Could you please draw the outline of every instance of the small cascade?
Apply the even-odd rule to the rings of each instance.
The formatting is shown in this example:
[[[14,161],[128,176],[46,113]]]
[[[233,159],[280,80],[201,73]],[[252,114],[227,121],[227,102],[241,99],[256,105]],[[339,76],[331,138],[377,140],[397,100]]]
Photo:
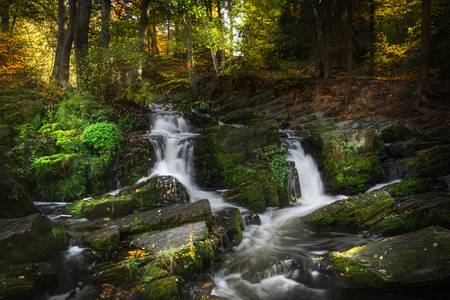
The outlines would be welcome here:
[[[276,210],[269,210],[265,213],[260,215],[261,225],[253,225],[247,226],[243,234],[243,240],[235,249],[235,253],[229,255],[225,263],[226,267],[216,273],[214,279],[216,286],[213,291],[213,295],[237,299],[287,299],[289,292],[295,289],[301,289],[296,293],[309,293],[318,296],[323,294],[323,290],[316,290],[289,278],[289,274],[294,264],[292,257],[299,255],[303,257],[311,257],[313,252],[321,252],[326,243],[321,239],[316,239],[314,234],[295,224],[303,216],[344,197],[335,197],[326,195],[318,168],[312,157],[305,153],[298,138],[294,137],[290,132],[284,132],[288,135],[285,141],[288,147],[288,155],[287,160],[293,162],[298,176],[301,193],[294,206]],[[290,193],[300,193],[294,184]],[[261,274],[259,278],[255,278],[255,274]],[[329,243],[335,242],[331,237]]]
[[[193,153],[196,135],[193,126],[185,119],[181,113],[157,108],[151,117],[151,129],[147,134],[154,147],[156,156],[156,162],[149,176],[141,178],[138,182],[141,182],[156,176],[171,176],[175,178],[184,185],[190,197],[191,201],[197,201],[203,199],[208,199],[213,210],[225,207],[234,206],[224,202],[220,194],[216,192],[208,191],[203,190],[195,184],[192,176],[193,172]]]

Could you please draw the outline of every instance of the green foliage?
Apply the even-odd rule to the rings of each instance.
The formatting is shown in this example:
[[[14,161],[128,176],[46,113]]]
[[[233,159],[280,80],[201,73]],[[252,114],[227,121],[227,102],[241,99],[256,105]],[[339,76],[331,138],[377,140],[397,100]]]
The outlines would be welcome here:
[[[100,122],[86,126],[83,132],[83,141],[84,145],[94,153],[97,153],[102,156],[104,155],[110,158],[115,151],[122,140],[122,136],[120,128],[114,123],[108,122]]]
[[[270,168],[276,180],[277,184],[281,187],[285,187],[287,182],[288,174],[288,168],[286,163],[287,149],[278,145],[274,144],[265,147],[262,149],[256,151],[256,153],[259,158],[267,160],[270,166]]]

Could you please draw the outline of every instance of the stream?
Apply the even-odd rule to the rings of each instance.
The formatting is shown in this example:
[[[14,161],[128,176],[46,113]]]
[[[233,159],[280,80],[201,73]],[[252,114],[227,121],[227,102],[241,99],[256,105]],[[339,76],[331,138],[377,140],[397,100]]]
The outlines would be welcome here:
[[[215,266],[211,276],[214,283],[213,295],[230,299],[252,300],[257,299],[346,299],[350,297],[369,299],[416,299],[399,295],[378,295],[371,292],[345,289],[334,279],[322,271],[316,258],[332,251],[347,248],[367,242],[370,237],[330,231],[317,232],[301,222],[301,218],[326,205],[345,198],[345,196],[335,196],[325,194],[322,180],[317,166],[312,157],[306,153],[302,147],[300,139],[296,137],[289,131],[284,131],[283,143],[288,147],[288,161],[293,161],[298,172],[302,196],[290,207],[279,209],[270,209],[260,215],[261,225],[247,225],[243,234],[243,241],[230,253],[226,254],[222,262]],[[209,199],[213,212],[229,206],[238,207],[224,201],[221,192],[204,190],[193,180],[193,151],[197,134],[193,125],[178,112],[158,107],[151,115],[151,130],[145,135],[150,139],[155,150],[157,160],[148,175],[139,179],[138,183],[155,176],[168,175],[173,176],[184,185],[192,201]],[[52,219],[64,218],[72,224],[72,228],[89,228],[89,223],[84,220],[74,220],[65,215],[57,214],[63,203],[40,205],[40,209],[48,214]],[[73,265],[83,260],[83,250],[74,239],[71,247],[66,251],[64,264],[75,272]],[[66,299],[68,289],[76,286],[77,278],[64,278],[65,287],[59,290],[59,296],[47,296],[47,300]],[[243,214],[248,213],[245,209],[240,208]],[[377,185],[373,189],[379,188],[384,185]],[[109,193],[119,193],[120,189]]]

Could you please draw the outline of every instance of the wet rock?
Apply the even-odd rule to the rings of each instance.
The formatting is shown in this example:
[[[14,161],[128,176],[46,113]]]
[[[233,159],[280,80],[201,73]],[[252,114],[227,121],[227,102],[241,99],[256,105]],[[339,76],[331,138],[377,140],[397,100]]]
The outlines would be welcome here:
[[[254,214],[248,214],[244,216],[245,225],[261,225],[261,220],[259,216],[260,215]]]
[[[144,274],[142,280],[145,283],[149,283],[156,280],[169,276],[169,272],[163,269],[156,266],[152,263],[150,263],[145,266],[144,270]]]
[[[133,213],[122,218],[114,220],[109,223],[111,225],[117,225],[121,233],[132,234],[164,229],[173,227],[192,222],[205,221],[209,227],[212,223],[212,219],[211,208],[208,200],[200,200],[195,202],[186,204],[174,205],[157,209]]]
[[[421,180],[406,180],[399,183],[391,185],[379,190],[351,197],[334,203],[323,208],[304,218],[304,221],[311,224],[338,227],[345,230],[354,231],[368,230],[385,235],[390,235],[404,233],[429,226],[438,225],[450,228],[450,198],[447,192],[426,192],[433,188],[429,182]]]
[[[31,263],[20,265],[16,265],[2,266],[0,273],[0,298],[13,299],[30,299],[38,293],[56,286],[58,282],[58,275],[56,270],[49,262],[41,262],[39,263]]]
[[[438,145],[431,148],[417,151],[413,157],[409,157],[401,160],[398,169],[399,175],[403,177],[413,178],[417,177],[430,178],[435,178],[449,174],[450,166],[450,145]]]
[[[450,278],[450,231],[440,227],[429,227],[421,230],[378,241],[371,242],[362,246],[353,248],[343,252],[332,252],[330,255],[331,267],[342,275],[352,284],[358,287],[383,288],[406,286],[414,286],[447,283]]]
[[[177,204],[188,203],[190,199],[184,186],[175,178],[171,176],[158,176],[136,185],[133,188],[133,192],[132,196],[136,210],[143,210]]]
[[[102,228],[85,234],[83,237],[83,243],[87,246],[96,251],[111,253],[119,247],[120,238],[120,234],[119,230],[117,226],[110,226],[108,227]]]
[[[180,288],[183,280],[178,277],[174,276],[164,278],[160,279],[147,284],[144,284],[140,286],[137,293],[140,299],[147,300],[176,300],[181,299],[181,290]]]
[[[136,266],[133,261],[126,260],[116,263],[107,263],[99,265],[95,267],[93,276],[93,280],[98,283],[106,283],[111,284],[115,286],[120,287],[126,286],[134,281],[135,277]]]
[[[84,200],[80,200],[74,203],[70,208],[70,212],[73,216],[91,218],[89,219],[100,218],[114,218],[126,215],[134,211],[134,202],[131,196],[126,194],[122,195],[113,196],[107,195],[99,197]]]
[[[301,196],[301,190],[299,180],[299,176],[294,162],[290,161],[287,162],[288,166],[288,167],[287,190],[289,202],[296,202]]]
[[[232,247],[237,245],[241,242],[242,238],[242,232],[244,229],[244,224],[239,208],[226,208],[214,214],[214,224],[213,226],[214,232],[218,234],[221,238],[223,245],[227,247]]]
[[[177,249],[187,247],[192,243],[203,239],[209,235],[209,229],[205,221],[201,221],[199,222],[186,224],[173,228],[156,232],[146,233],[133,237],[131,241],[131,245],[151,253],[158,253],[164,251]]]
[[[405,141],[402,141],[390,144],[386,144],[385,146],[388,153],[391,157],[398,158],[409,156],[413,154],[414,154],[416,148],[418,143],[417,139],[413,138]]]
[[[0,261],[5,261],[17,263],[32,262],[37,262],[53,256],[66,248],[68,244],[69,236],[62,224],[53,222],[45,216],[38,214],[34,214],[23,218],[7,219],[0,219]]]
[[[382,129],[381,134],[384,142],[387,143],[393,143],[406,140],[417,137],[417,133],[415,129],[412,127],[408,125],[400,123],[391,123]]]

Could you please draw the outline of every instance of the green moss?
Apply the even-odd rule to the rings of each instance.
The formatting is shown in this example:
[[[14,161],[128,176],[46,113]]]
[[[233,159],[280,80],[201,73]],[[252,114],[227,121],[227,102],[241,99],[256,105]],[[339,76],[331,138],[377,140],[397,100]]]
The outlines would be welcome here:
[[[404,197],[409,195],[422,193],[428,190],[429,189],[429,185],[425,180],[421,179],[407,179],[397,183],[393,184],[386,187],[385,188],[393,197],[398,198]]]
[[[344,276],[357,283],[358,285],[368,287],[374,287],[372,288],[383,286],[388,282],[388,278],[382,275],[384,274],[378,272],[374,272],[373,269],[366,267],[364,263],[357,260],[351,257],[351,252],[357,251],[359,247],[355,247],[343,253],[337,252],[332,252],[330,255],[330,259],[332,268],[340,273]]]
[[[432,148],[421,151],[416,156],[408,158],[402,160],[401,168],[403,173],[408,177],[412,178],[417,177],[430,178],[428,177],[435,178],[441,176],[447,175],[450,169],[450,145],[439,145]]]
[[[140,299],[147,300],[176,300],[181,299],[180,287],[182,280],[174,275],[169,277],[163,278],[141,286],[139,287],[138,292]]]
[[[86,200],[81,200],[76,202],[70,207],[70,211],[72,215],[80,217],[95,218],[112,217],[112,218],[116,217],[123,216],[130,213],[134,210],[134,204],[133,200],[130,195],[121,195],[117,196],[105,196],[97,198]]]
[[[133,282],[135,277],[135,273],[137,266],[128,260],[123,262],[108,264],[97,268],[95,273],[94,273],[93,277],[96,282],[112,284],[112,285],[120,287],[126,286]]]
[[[150,264],[147,264],[144,270],[144,274],[142,280],[145,283],[149,283],[156,280],[160,279],[169,275],[167,271],[156,266],[152,263],[148,263]]]

